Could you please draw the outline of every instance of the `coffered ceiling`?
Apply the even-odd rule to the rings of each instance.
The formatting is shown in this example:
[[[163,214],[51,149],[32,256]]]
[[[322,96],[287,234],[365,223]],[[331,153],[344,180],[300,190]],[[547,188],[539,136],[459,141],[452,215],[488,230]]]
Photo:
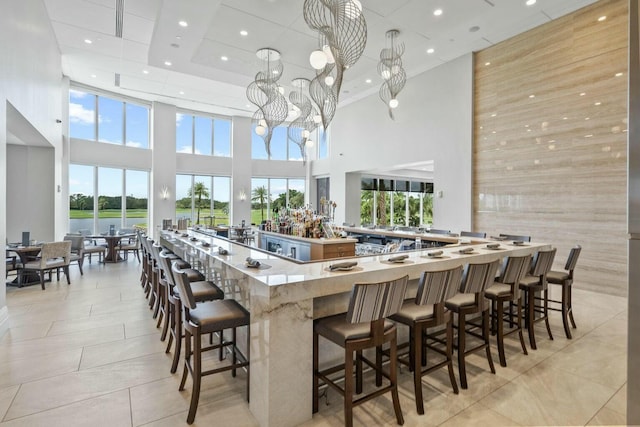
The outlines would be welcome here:
[[[289,93],[291,79],[301,77],[312,78],[315,74],[308,61],[310,52],[317,48],[317,37],[307,26],[303,17],[303,0],[44,0],[61,51],[63,71],[72,81],[139,98],[167,102],[181,107],[229,115],[251,115],[255,108],[246,98],[245,89],[260,68],[255,53],[258,48],[268,47],[280,50],[285,70],[280,82]],[[589,4],[596,0],[540,0],[528,7],[523,0],[361,0],[368,30],[367,47],[358,63],[346,72],[339,107],[377,92],[381,81],[376,69],[380,51],[385,45],[385,32],[397,28],[406,47],[403,62],[409,78],[469,52],[479,50]],[[122,38],[116,37],[116,17],[118,9],[123,9]],[[443,9],[440,16],[433,15],[435,9]]]

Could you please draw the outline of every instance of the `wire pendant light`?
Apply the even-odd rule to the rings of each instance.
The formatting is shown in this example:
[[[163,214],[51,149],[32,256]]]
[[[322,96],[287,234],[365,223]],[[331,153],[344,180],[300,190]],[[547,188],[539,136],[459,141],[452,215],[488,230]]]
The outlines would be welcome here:
[[[288,138],[292,141],[299,147],[304,165],[307,159],[306,152],[306,146],[313,146],[313,142],[310,138],[312,132],[317,128],[318,124],[314,119],[317,115],[317,111],[314,107],[308,94],[310,83],[309,79],[303,78],[292,79],[292,84],[296,89],[289,94],[289,100],[299,113],[298,117],[289,124],[288,131]]]
[[[287,101],[283,94],[284,90],[278,84],[278,80],[282,77],[283,65],[280,59],[280,53],[276,50],[269,48],[263,48],[256,51],[256,56],[262,61],[263,69],[256,74],[254,81],[249,84],[246,91],[247,97],[249,101],[258,107],[252,118],[252,124],[255,125],[255,132],[263,138],[268,155],[270,156],[270,142],[274,129],[286,119],[288,114],[288,106]]]
[[[316,71],[316,77],[310,82],[310,95],[319,110],[323,126],[326,130],[335,114],[345,70],[354,65],[361,56],[365,48],[367,39],[367,26],[362,10],[362,6],[359,0],[305,0],[303,7],[304,20],[310,28],[318,32],[319,48],[310,54],[310,63]]]
[[[378,64],[378,74],[382,77],[383,81],[379,91],[379,95],[382,101],[387,105],[390,118],[394,120],[393,110],[399,106],[397,96],[404,87],[406,82],[406,73],[402,65],[402,56],[405,50],[404,43],[398,43],[397,38],[399,34],[399,30],[391,30],[386,33],[387,42],[389,47],[382,48],[380,55],[380,60]]]

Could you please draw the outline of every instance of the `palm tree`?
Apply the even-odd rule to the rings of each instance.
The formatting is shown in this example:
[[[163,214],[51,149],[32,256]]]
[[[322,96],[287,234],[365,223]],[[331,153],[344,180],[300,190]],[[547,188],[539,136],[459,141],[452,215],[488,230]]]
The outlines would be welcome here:
[[[264,221],[264,207],[265,203],[268,199],[268,192],[266,187],[262,186],[254,189],[252,193],[252,202],[258,203],[261,211],[261,221]]]
[[[207,188],[204,183],[200,182],[195,182],[193,188],[189,192],[189,196],[193,195],[197,197],[196,205],[197,209],[197,219],[196,223],[200,225],[200,212],[201,208],[202,198],[209,198],[209,192]]]

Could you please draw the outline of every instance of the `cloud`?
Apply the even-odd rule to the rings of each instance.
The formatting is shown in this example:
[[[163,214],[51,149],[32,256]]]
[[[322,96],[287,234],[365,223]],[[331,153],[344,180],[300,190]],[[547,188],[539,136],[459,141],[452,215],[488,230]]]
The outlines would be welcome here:
[[[70,89],[69,91],[70,97],[76,99],[80,99],[84,98],[88,96],[88,94],[84,92],[78,90]]]
[[[177,113],[176,116],[176,125],[179,126],[181,122],[186,115],[182,113]]]
[[[141,148],[143,145],[143,143],[132,141],[128,141],[127,140],[126,145],[130,147]]]
[[[74,103],[69,103],[69,120],[71,123],[90,124],[94,124],[94,115],[95,115],[93,110],[86,109],[83,105]]]
[[[190,154],[192,153],[192,149],[191,146],[182,146],[181,148],[177,150],[177,153],[186,153]]]

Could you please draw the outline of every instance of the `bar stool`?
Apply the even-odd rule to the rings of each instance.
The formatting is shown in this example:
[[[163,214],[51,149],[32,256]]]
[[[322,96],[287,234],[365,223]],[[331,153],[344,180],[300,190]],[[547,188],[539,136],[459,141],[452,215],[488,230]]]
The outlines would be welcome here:
[[[488,288],[485,291],[484,296],[491,301],[492,308],[491,309],[492,329],[496,334],[497,345],[499,354],[500,366],[507,367],[504,345],[504,337],[517,332],[519,337],[523,353],[528,354],[525,344],[522,329],[522,296],[519,286],[531,264],[531,255],[518,257],[510,256],[505,259],[503,265],[499,278]],[[504,330],[504,322],[509,321],[510,329],[507,333]],[[504,307],[504,303],[509,303],[509,311],[505,316]],[[516,315],[515,328],[513,319],[514,315],[513,310],[514,306]]]
[[[197,280],[197,277],[190,277],[186,270],[181,268],[180,262],[171,259],[170,255],[162,252],[159,256],[160,266],[164,272],[166,280],[165,294],[164,298],[166,315],[161,336],[163,342],[169,329],[169,338],[165,352],[169,354],[173,342],[175,341],[175,345],[170,373],[176,373],[181,351],[183,333],[182,312],[179,289],[176,285],[176,279],[172,272],[172,262],[180,269],[182,274],[187,274],[188,283],[196,303],[224,299],[224,292],[217,286],[213,282],[205,280]]]
[[[337,390],[344,398],[344,407],[345,425],[349,427],[353,425],[352,411],[354,407],[387,392],[391,392],[397,423],[401,426],[404,422],[400,406],[397,385],[397,357],[396,328],[394,323],[385,319],[399,310],[403,302],[408,280],[408,275],[395,280],[376,283],[360,283],[354,285],[350,298],[348,312],[315,320],[313,332],[313,413],[318,411],[319,390],[320,380]],[[343,364],[319,371],[319,339],[320,335],[345,349],[345,360]],[[355,371],[355,394],[362,394],[362,363],[366,363],[376,371],[376,390],[354,400],[354,352],[356,352]],[[382,346],[389,342],[389,373],[384,372],[382,366]],[[372,363],[362,356],[362,351],[368,348],[376,348],[376,364]],[[344,370],[344,389],[327,376]],[[390,383],[382,388],[382,375]]]
[[[458,336],[456,348],[458,353],[458,363],[461,388],[468,389],[465,358],[467,354],[485,349],[487,358],[491,372],[495,374],[495,369],[491,355],[489,339],[489,306],[485,301],[483,294],[485,289],[494,281],[500,260],[496,260],[492,262],[477,264],[469,264],[465,267],[460,292],[445,301],[445,307],[457,315],[457,332]],[[472,324],[472,328],[467,328],[466,316],[477,314],[482,315],[481,334],[476,333],[477,326]],[[466,348],[466,334],[482,339],[482,343],[472,348]]]
[[[415,299],[405,300],[400,310],[389,318],[394,321],[409,326],[409,358],[398,357],[398,362],[405,364],[413,371],[417,414],[424,414],[424,407],[422,395],[422,377],[427,374],[443,367],[447,366],[451,383],[454,393],[458,395],[458,386],[454,375],[452,358],[453,346],[453,340],[452,317],[450,311],[445,309],[444,301],[456,294],[460,286],[463,268],[461,266],[441,271],[425,272],[421,274]],[[428,329],[436,327],[445,325],[446,336],[445,351],[428,342],[429,337],[438,344],[441,340],[427,334]],[[427,363],[426,353],[427,348],[445,356],[444,360],[423,370]]]
[[[548,299],[548,302],[562,305],[560,309],[553,307],[548,307],[549,310],[562,312],[563,323],[565,334],[568,339],[572,339],[572,335],[569,326],[569,320],[573,328],[577,328],[575,322],[572,309],[572,286],[575,267],[581,251],[581,245],[576,245],[571,249],[564,268],[565,271],[556,271],[552,270],[547,273],[547,280],[549,284],[560,285],[562,288],[562,293],[561,300]]]
[[[173,275],[181,296],[180,301],[182,305],[182,319],[185,332],[185,364],[179,390],[183,390],[189,373],[192,378],[192,391],[187,423],[192,424],[195,418],[198,404],[202,377],[209,375],[231,370],[233,378],[237,369],[246,367],[247,372],[246,391],[247,401],[249,401],[249,383],[250,321],[250,315],[247,310],[234,300],[230,299],[205,302],[197,304],[189,283],[188,276],[179,269],[175,262],[172,266]],[[226,347],[231,346],[232,359],[230,364],[218,368],[202,371],[202,352]],[[226,329],[232,329],[232,341],[222,341],[218,344],[202,347],[202,336],[222,331]],[[246,357],[236,345],[236,328],[246,326]]]
[[[533,350],[537,349],[535,338],[535,323],[544,319],[550,341],[554,339],[550,327],[548,316],[548,296],[547,275],[553,264],[556,252],[556,248],[549,250],[537,252],[533,261],[530,273],[523,278],[520,282],[520,289],[525,290],[525,304],[526,318],[525,325],[528,329],[530,345]],[[536,305],[536,301],[541,301],[542,305]],[[541,293],[541,297],[536,296],[537,293]],[[541,315],[537,318],[535,317],[536,313]]]

